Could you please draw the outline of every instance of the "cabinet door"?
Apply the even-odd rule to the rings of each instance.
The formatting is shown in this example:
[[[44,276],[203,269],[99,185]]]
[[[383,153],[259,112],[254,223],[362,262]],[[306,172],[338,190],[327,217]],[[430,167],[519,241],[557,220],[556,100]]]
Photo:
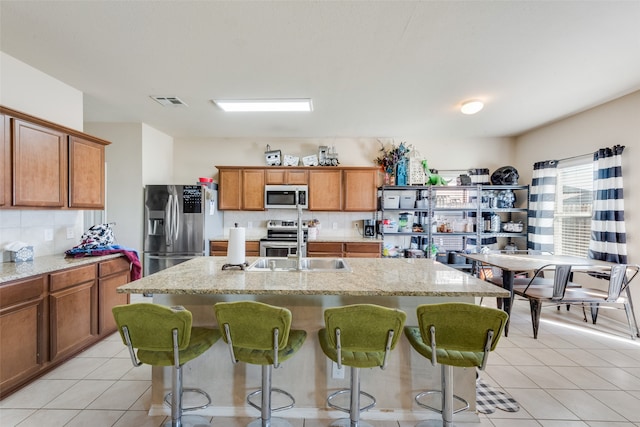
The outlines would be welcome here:
[[[340,211],[342,198],[342,170],[313,170],[309,172],[309,210],[324,211]]]
[[[343,242],[317,242],[307,241],[307,255],[311,257],[335,257],[339,258],[343,256]]]
[[[5,122],[6,116],[0,114],[0,207],[4,206],[8,204],[8,194],[10,194],[9,189],[7,188],[10,178],[9,172],[10,172],[9,160],[10,156],[9,137],[5,134],[8,129]]]
[[[104,182],[105,178],[104,171],[104,146],[100,144],[82,139],[78,137],[72,136],[69,139],[69,178],[70,182],[69,191],[69,207],[75,208],[104,209]]]
[[[219,195],[218,208],[221,210],[241,210],[241,169],[219,169]]]
[[[28,380],[37,374],[47,359],[46,348],[46,301],[45,292],[46,276],[39,276],[25,280],[19,281],[0,287],[0,342],[0,398]]]
[[[264,170],[260,169],[247,169],[242,171],[242,210],[264,210],[264,186],[265,179],[264,174]]]
[[[124,305],[129,303],[129,294],[117,293],[116,289],[121,286],[129,282],[129,270],[123,272],[117,273],[105,278],[100,278],[98,286],[99,304],[99,327],[98,334],[103,335],[117,331],[117,326],[113,317],[112,308],[117,305]]]
[[[96,264],[50,274],[49,310],[50,342],[50,356],[52,361],[64,358],[94,341],[98,332]]]
[[[345,257],[360,258],[381,258],[381,242],[365,242],[361,243],[353,242],[346,242],[344,246]]]
[[[130,263],[126,258],[122,257],[99,263],[98,268],[98,310],[99,314],[98,325],[100,335],[109,334],[116,331],[117,327],[112,312],[112,308],[117,305],[124,305],[129,303],[129,294],[117,293],[116,288],[130,282]]]
[[[344,169],[343,174],[344,200],[343,211],[375,211],[377,208],[377,187],[376,183],[378,170],[360,169]]]
[[[13,183],[14,197],[13,204],[17,206],[62,207],[66,206],[67,180],[67,141],[64,133],[17,119],[13,119]]]
[[[265,183],[279,185],[287,184],[292,185],[304,185],[308,184],[308,171],[303,169],[265,169]]]

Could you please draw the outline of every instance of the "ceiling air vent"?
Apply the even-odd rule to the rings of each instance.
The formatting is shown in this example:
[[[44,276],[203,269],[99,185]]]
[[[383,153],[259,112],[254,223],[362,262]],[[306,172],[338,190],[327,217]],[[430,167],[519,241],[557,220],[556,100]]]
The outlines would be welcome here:
[[[151,96],[152,99],[164,106],[189,106],[177,97],[167,96]]]

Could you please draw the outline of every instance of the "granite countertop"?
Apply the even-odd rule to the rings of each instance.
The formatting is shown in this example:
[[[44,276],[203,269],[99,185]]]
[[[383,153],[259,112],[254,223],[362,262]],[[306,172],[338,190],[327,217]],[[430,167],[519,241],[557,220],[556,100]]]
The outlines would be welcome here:
[[[459,297],[463,296],[508,297],[510,293],[499,287],[429,259],[387,258],[347,258],[346,261],[351,268],[352,272],[272,272],[250,272],[237,269],[222,270],[222,266],[226,263],[226,257],[198,257],[181,264],[129,283],[118,288],[119,293],[190,294],[296,295],[398,296],[444,296]],[[247,263],[255,262],[256,257],[247,257]]]
[[[56,255],[37,257],[32,261],[19,263],[10,262],[0,263],[0,284],[32,276],[51,273],[51,272],[98,262],[122,256],[121,254],[115,254],[100,256],[92,256],[73,258],[68,258],[62,255]]]

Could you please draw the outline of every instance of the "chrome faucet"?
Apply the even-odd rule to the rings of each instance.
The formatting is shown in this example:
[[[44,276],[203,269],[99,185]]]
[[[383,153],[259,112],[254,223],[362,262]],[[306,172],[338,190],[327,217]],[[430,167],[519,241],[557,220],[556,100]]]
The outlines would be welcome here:
[[[304,240],[303,230],[302,223],[302,206],[299,202],[299,194],[296,189],[296,195],[297,221],[296,256],[297,260],[296,267],[298,271],[302,270],[302,248]]]

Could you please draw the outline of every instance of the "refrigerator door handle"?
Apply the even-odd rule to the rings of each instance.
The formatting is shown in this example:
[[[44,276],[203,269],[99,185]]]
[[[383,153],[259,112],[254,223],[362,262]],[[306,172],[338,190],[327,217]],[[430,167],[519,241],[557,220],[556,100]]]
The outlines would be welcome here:
[[[172,200],[173,196],[169,195],[168,201],[165,207],[165,242],[167,246],[171,246],[172,240],[171,242],[173,230],[172,222],[172,210],[173,212],[172,205],[173,205]]]
[[[175,220],[174,229],[174,241],[177,241],[179,236],[180,222],[180,220],[179,199],[176,195],[174,198],[174,222]]]

